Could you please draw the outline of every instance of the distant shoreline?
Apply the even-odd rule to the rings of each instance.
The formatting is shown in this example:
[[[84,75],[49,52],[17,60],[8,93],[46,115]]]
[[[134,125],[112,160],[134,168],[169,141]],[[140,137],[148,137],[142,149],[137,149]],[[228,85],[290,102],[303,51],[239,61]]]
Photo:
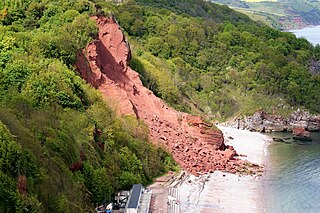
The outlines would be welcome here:
[[[312,26],[300,29],[293,29],[287,32],[290,32],[294,34],[295,35],[299,38],[302,37],[306,38],[309,42],[315,46],[315,45],[320,44],[320,40],[319,36],[320,32],[320,25],[315,25],[317,26]]]
[[[298,31],[306,29],[311,29],[315,28],[320,27],[320,25],[308,25],[308,26],[300,28],[296,28],[284,30],[286,32],[291,32]]]
[[[318,26],[320,26],[320,25],[306,25],[308,26],[294,28],[290,29],[285,29],[280,31],[286,32],[290,32],[297,31],[304,29],[314,28]]]

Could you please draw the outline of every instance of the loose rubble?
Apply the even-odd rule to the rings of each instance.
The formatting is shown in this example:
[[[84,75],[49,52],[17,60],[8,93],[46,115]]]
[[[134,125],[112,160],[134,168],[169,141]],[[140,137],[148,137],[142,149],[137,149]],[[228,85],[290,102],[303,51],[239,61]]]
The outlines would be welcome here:
[[[128,61],[131,56],[130,48],[119,26],[114,18],[96,17],[92,17],[97,23],[99,27],[99,33],[98,38],[87,46],[85,50],[77,54],[77,61],[75,66],[80,75],[89,83],[94,87],[100,90],[107,102],[113,106],[119,115],[133,115],[137,119],[142,120],[149,126],[149,136],[152,142],[163,147],[170,152],[177,163],[185,170],[195,175],[210,172],[217,170],[226,171],[232,173],[239,173],[244,171],[255,173],[259,168],[237,158],[238,154],[231,146],[226,146],[224,140],[222,132],[211,124],[204,122],[202,118],[177,111],[169,107],[149,90],[143,86],[138,73],[132,70],[128,65]]]

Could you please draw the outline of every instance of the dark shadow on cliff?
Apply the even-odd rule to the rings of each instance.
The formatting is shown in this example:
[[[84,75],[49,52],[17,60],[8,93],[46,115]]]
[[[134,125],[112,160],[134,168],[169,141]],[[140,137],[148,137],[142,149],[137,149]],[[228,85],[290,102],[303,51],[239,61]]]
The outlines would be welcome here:
[[[126,75],[126,71],[127,67],[122,62],[118,63],[107,48],[106,48],[101,40],[95,40],[92,45],[96,46],[96,53],[92,54],[90,49],[85,51],[87,53],[79,52],[78,51],[77,55],[76,69],[85,80],[94,87],[98,88],[105,83],[105,78],[109,78],[112,81],[122,86],[126,85],[130,80]],[[97,75],[97,72],[92,71],[93,68],[89,65],[94,61],[96,69],[103,74],[101,77]],[[85,54],[88,55],[88,60],[85,55]]]
[[[96,64],[102,73],[106,75],[106,77],[115,82],[116,83],[121,83],[119,84],[123,85],[127,84],[131,80],[127,77],[125,73],[127,68],[125,64],[122,64],[122,62],[118,63],[107,48],[106,48],[101,40],[96,40],[95,44],[97,48],[97,55]]]

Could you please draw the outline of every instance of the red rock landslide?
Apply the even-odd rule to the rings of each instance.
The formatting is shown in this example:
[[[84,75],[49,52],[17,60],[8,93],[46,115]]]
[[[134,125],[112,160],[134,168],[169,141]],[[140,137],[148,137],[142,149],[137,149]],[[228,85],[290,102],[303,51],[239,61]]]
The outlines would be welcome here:
[[[132,70],[128,65],[131,56],[130,47],[124,35],[116,21],[112,18],[98,17],[91,17],[97,21],[99,28],[99,33],[98,38],[87,46],[86,49],[78,53],[77,58],[76,67],[81,76],[94,87],[100,90],[107,101],[112,104],[119,114],[124,115],[133,115],[142,120],[148,125],[150,131],[149,135],[152,142],[166,148],[181,167],[191,173],[196,174],[221,170],[235,173],[245,168],[245,162],[234,158],[237,154],[233,148],[225,146],[222,132],[202,120],[201,118],[177,111],[169,107],[149,90],[143,86],[138,73]]]

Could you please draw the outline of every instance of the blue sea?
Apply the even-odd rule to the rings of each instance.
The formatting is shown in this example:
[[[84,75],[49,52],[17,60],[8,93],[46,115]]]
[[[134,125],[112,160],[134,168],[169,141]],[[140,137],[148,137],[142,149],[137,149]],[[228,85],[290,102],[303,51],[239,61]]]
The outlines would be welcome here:
[[[294,212],[315,213],[320,212],[320,133],[312,133],[313,142],[306,142],[296,141],[292,139],[286,140],[285,143],[273,142],[268,148],[268,162],[266,166],[266,172],[261,179],[262,189],[262,199],[264,200],[265,208],[265,212],[276,213],[296,213]],[[292,137],[291,133],[273,133],[272,137]]]
[[[306,142],[296,141],[292,139],[286,140],[285,143],[273,142],[268,148],[268,158],[266,167],[266,171],[261,180],[261,187],[262,191],[261,194],[264,205],[265,212],[270,213],[316,213],[320,212],[320,133],[312,133],[313,142]],[[320,26],[291,31],[293,33],[298,37],[303,37],[310,41],[313,45],[320,44]],[[270,137],[292,137],[291,133],[273,133]]]
[[[290,31],[298,37],[303,37],[305,38],[314,45],[319,44],[320,44],[320,26],[314,26],[316,27],[305,28],[297,30],[292,30]]]

